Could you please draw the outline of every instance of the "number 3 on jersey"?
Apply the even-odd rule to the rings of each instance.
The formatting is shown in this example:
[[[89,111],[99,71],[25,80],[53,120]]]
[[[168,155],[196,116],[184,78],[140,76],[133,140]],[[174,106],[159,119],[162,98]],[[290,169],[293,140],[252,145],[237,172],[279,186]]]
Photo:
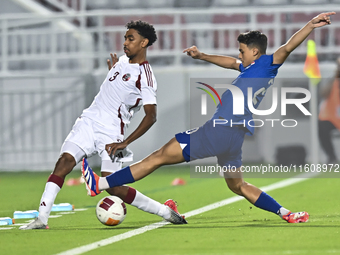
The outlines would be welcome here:
[[[119,72],[115,72],[113,76],[109,78],[109,81],[112,81],[116,79],[116,78],[119,74]]]

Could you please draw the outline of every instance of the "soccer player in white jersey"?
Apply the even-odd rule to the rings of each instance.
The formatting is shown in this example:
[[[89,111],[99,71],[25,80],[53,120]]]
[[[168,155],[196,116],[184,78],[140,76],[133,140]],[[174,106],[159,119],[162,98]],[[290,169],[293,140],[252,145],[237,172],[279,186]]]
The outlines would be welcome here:
[[[125,35],[124,50],[125,55],[121,56],[117,62],[116,55],[112,57],[112,68],[109,62],[109,71],[98,93],[93,102],[81,115],[77,120],[62,146],[60,156],[52,173],[48,179],[40,203],[39,216],[31,223],[19,228],[22,229],[48,229],[48,219],[55,199],[63,184],[65,178],[82,159],[98,153],[102,160],[101,168],[102,176],[106,176],[122,168],[122,162],[132,161],[132,153],[126,146],[144,134],[156,122],[156,97],[157,83],[150,65],[146,59],[147,47],[153,44],[157,38],[154,26],[140,20],[131,22],[126,25],[128,30]],[[164,205],[127,186],[121,186],[108,189],[109,194],[118,196],[125,202],[147,212],[158,215],[175,224],[187,223],[177,210],[176,205],[173,200],[167,200]],[[143,106],[145,115],[137,128],[126,138],[124,136],[133,114],[139,110]],[[111,158],[105,149],[105,144],[111,144],[118,151]],[[82,166],[86,168],[87,163],[85,160]]]

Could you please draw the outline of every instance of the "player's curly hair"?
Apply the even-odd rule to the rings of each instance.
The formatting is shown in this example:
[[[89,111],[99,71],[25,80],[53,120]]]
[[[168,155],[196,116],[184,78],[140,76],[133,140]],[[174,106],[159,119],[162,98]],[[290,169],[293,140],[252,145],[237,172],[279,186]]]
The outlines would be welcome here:
[[[249,48],[255,47],[258,48],[261,54],[266,54],[267,44],[267,36],[259,31],[248,31],[250,32],[242,33],[240,34],[237,39],[239,43],[243,43],[247,45],[248,49]]]
[[[151,46],[157,39],[156,30],[155,32],[154,26],[146,22],[139,20],[136,21],[132,21],[126,24],[126,27],[129,29],[135,29],[140,35],[149,40],[149,42],[147,46]]]

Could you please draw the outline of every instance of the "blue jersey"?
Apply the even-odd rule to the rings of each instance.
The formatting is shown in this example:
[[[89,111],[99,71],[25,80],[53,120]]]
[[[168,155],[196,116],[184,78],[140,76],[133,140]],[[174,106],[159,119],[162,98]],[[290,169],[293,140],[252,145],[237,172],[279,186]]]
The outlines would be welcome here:
[[[253,107],[256,109],[262,100],[267,90],[273,83],[273,79],[276,77],[278,69],[282,64],[273,64],[273,55],[263,55],[258,59],[253,62],[253,63],[246,67],[240,64],[239,68],[241,72],[237,78],[232,83],[232,85],[236,86],[242,91],[244,98],[244,114],[233,114],[233,95],[230,90],[226,90],[221,97],[222,105],[219,103],[212,119],[223,119],[227,121],[226,126],[242,125],[244,126],[250,131],[246,134],[252,135],[254,131],[253,123],[249,120],[252,120],[252,114],[248,106],[248,97],[251,96]],[[248,88],[252,87],[252,94],[248,96]]]

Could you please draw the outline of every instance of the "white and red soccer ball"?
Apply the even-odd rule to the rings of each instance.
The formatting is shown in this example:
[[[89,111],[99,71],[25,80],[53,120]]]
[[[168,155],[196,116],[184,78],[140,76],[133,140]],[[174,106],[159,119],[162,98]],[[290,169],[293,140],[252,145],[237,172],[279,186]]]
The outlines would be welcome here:
[[[118,225],[123,222],[126,216],[126,208],[125,204],[119,197],[113,196],[109,196],[105,197],[99,201],[96,207],[96,215],[99,221],[103,224],[109,226],[114,226]]]

